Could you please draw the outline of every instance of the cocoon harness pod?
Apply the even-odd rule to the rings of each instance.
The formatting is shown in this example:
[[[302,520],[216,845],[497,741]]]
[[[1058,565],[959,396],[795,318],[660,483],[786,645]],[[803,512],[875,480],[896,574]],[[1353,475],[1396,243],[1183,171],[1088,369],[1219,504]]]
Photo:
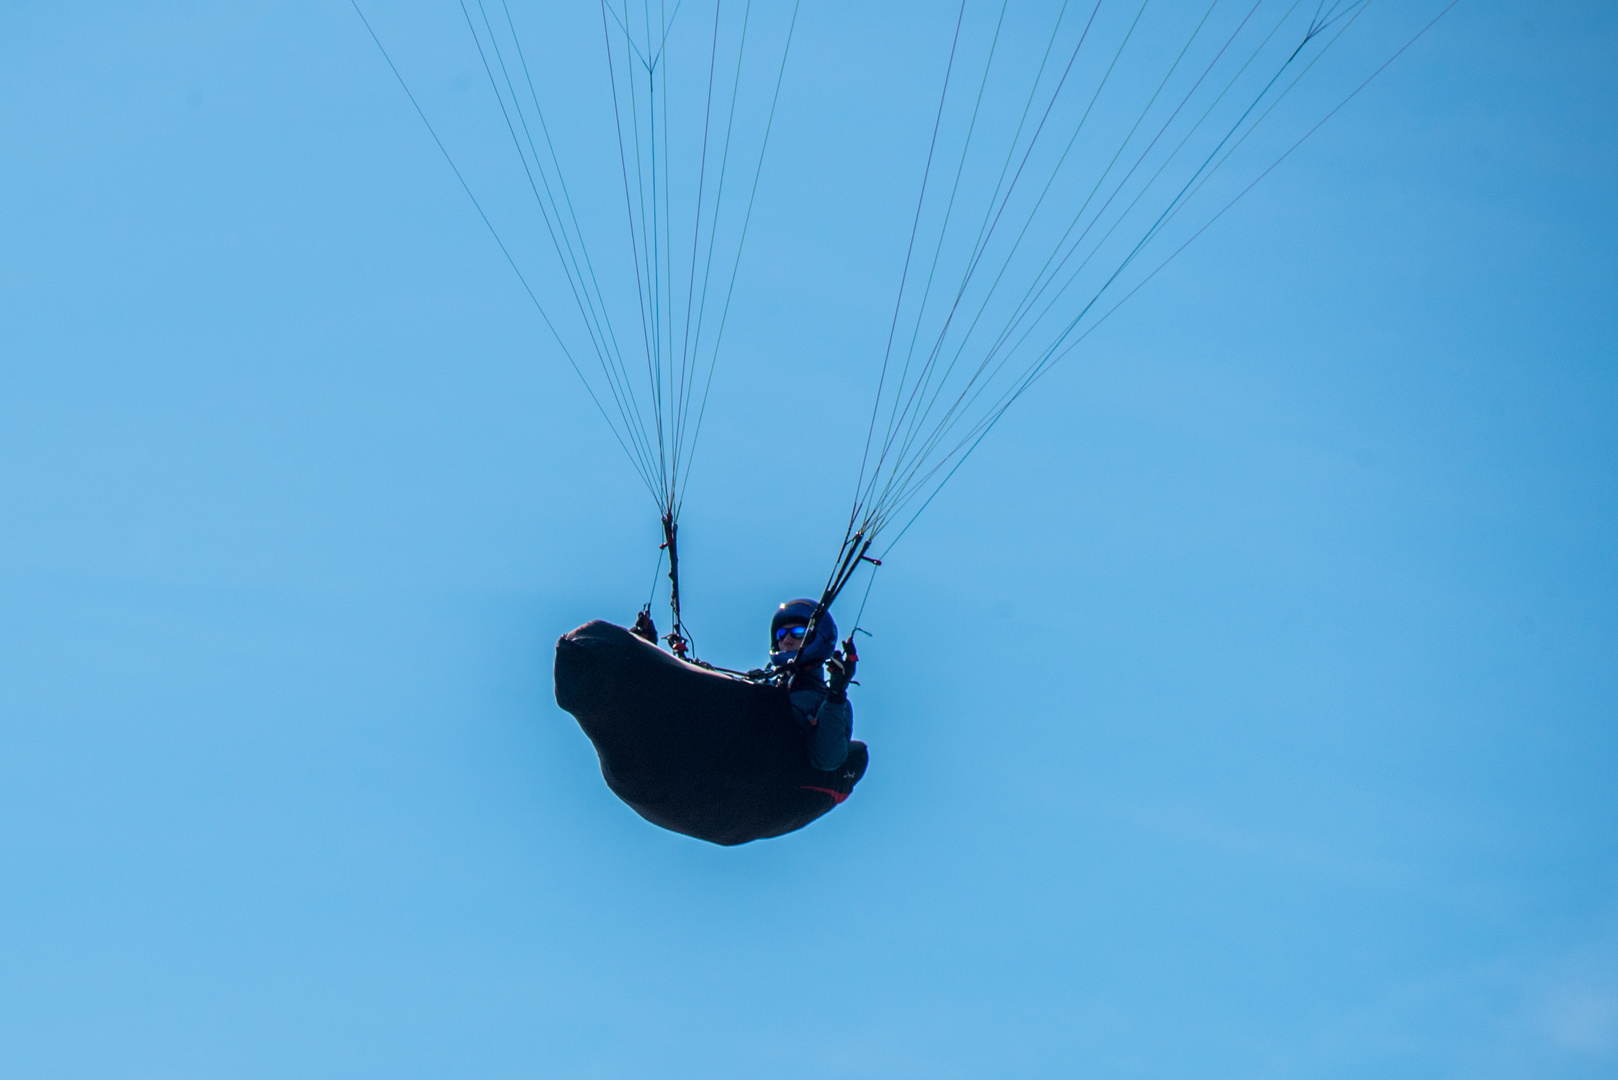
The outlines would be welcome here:
[[[865,744],[853,741],[846,762],[834,772],[810,768],[806,736],[794,718],[785,688],[719,674],[678,659],[616,625],[598,619],[576,629],[558,640],[555,667],[556,700],[575,718],[596,749],[607,786],[642,817],[664,828],[721,845],[735,845],[796,831],[844,801],[869,763]]]

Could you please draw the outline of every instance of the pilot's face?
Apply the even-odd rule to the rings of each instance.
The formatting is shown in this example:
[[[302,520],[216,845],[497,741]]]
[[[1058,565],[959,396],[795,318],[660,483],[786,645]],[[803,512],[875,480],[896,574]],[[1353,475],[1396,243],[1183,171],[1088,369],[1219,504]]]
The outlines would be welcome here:
[[[799,650],[803,646],[806,624],[789,624],[778,628],[775,637],[774,652],[791,652]]]

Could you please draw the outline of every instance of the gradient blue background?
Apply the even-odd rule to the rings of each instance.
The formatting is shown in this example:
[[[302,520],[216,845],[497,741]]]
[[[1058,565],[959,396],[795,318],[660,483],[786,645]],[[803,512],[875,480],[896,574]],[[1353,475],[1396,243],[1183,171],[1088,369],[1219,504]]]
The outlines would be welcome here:
[[[588,743],[550,696],[551,642],[587,617],[630,618],[651,580],[657,528],[650,506],[345,3],[4,4],[0,24],[0,1077],[43,1077],[1608,1077],[1618,1074],[1618,239],[1614,228],[1618,14],[1610,3],[1465,3],[1025,401],[904,542],[873,594],[856,721],[874,762],[855,799],[808,831],[727,851],[651,828],[605,791]],[[858,429],[894,277],[948,5],[843,3],[807,8],[730,345],[685,514],[687,602],[708,656],[754,663],[771,605],[815,587],[839,531]],[[837,436],[819,482],[769,490],[780,430],[820,424]],[[475,61],[448,39],[425,86],[451,99]],[[378,23],[410,47],[420,10],[377,3]]]

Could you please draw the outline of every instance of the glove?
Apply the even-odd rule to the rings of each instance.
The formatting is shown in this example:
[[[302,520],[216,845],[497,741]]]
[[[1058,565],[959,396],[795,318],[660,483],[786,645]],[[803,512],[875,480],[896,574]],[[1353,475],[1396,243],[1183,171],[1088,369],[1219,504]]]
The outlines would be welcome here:
[[[630,629],[633,634],[655,645],[658,638],[656,628],[648,611],[644,609],[637,613],[635,622]]]
[[[847,688],[851,683],[857,667],[857,656],[851,648],[847,653],[836,653],[826,661],[828,672],[828,689],[827,700],[834,703],[842,703],[847,701]]]

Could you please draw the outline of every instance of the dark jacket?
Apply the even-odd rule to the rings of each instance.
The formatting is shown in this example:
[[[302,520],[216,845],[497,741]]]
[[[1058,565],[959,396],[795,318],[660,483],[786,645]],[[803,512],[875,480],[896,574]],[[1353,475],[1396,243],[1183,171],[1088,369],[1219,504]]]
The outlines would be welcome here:
[[[810,766],[818,770],[829,771],[839,768],[848,756],[852,730],[852,709],[849,701],[828,701],[828,690],[817,665],[814,669],[797,673],[789,683],[789,695],[794,717],[808,735]]]

